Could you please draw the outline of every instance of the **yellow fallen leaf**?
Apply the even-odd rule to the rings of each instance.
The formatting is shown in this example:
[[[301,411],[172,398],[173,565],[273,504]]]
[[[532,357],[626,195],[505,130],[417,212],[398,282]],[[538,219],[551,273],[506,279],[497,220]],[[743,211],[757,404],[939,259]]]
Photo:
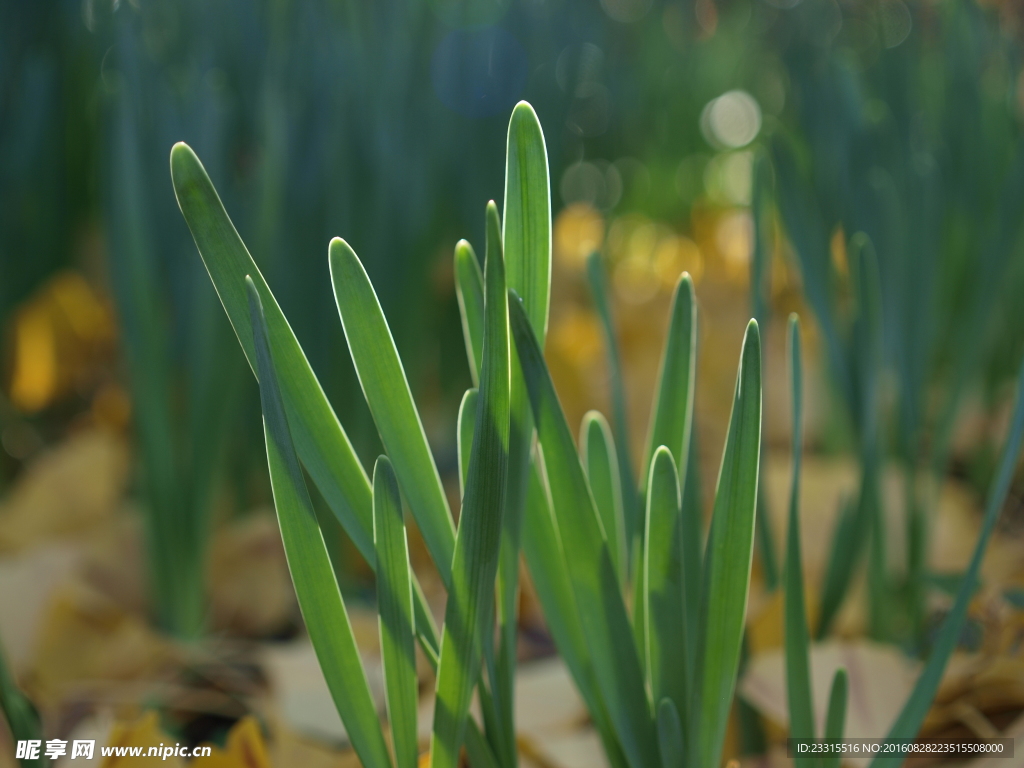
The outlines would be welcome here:
[[[30,546],[55,538],[67,538],[80,535],[109,519],[119,503],[124,491],[128,475],[127,449],[122,439],[110,431],[99,429],[88,429],[73,434],[61,443],[38,456],[21,475],[13,488],[0,505],[0,551],[20,551]]]
[[[272,768],[260,726],[254,717],[248,716],[237,721],[229,731],[224,749],[212,745],[211,755],[201,758],[202,768]]]
[[[99,746],[114,747],[141,747],[144,754],[152,747],[176,744],[175,740],[160,728],[158,714],[154,711],[150,711],[134,722],[115,724],[107,741]],[[107,756],[101,764],[101,768],[132,768],[139,765],[158,765],[168,768],[183,768],[186,762],[180,757],[172,755],[166,758],[162,756],[151,757],[147,756]]]

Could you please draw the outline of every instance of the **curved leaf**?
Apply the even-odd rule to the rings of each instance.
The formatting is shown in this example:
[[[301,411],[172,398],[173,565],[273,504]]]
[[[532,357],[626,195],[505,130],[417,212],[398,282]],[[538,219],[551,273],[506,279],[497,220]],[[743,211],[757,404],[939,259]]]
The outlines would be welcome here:
[[[375,465],[373,475],[374,538],[378,564],[377,581],[377,599],[381,654],[387,707],[396,761],[396,768],[416,768],[418,757],[417,723],[418,685],[415,658],[413,601],[407,540],[397,479],[388,457],[380,456]]]
[[[295,450],[272,355],[271,341],[259,294],[253,280],[246,279],[256,366],[260,387],[272,490],[287,561],[304,621],[333,700],[360,761],[370,768],[390,768],[390,760],[350,623],[315,515]]]
[[[451,562],[455,543],[454,524],[430,448],[395,345],[375,292],[358,257],[343,239],[334,238],[329,245],[330,270],[337,305],[348,344],[364,395],[387,453],[392,462],[405,499],[409,505],[444,584],[450,586]]]
[[[581,427],[579,441],[581,457],[596,506],[604,527],[612,560],[621,583],[625,584],[627,579],[626,566],[626,537],[624,523],[622,497],[617,455],[610,427],[603,415],[596,411],[589,411],[584,417]]]

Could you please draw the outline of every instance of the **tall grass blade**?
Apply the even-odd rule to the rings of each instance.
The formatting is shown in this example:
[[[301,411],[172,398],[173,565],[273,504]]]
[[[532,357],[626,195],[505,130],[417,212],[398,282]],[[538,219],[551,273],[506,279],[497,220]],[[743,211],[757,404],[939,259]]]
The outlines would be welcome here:
[[[280,389],[297,455],[334,514],[371,568],[376,568],[372,529],[372,495],[369,480],[311,367],[283,313],[240,238],[198,157],[185,143],[173,146],[170,160],[175,196],[222,304],[254,373],[258,371],[244,279],[250,278],[259,292],[269,333],[278,356]],[[427,656],[436,660],[441,639],[418,581],[413,578],[417,636]]]
[[[790,715],[790,738],[814,739],[814,717],[809,655],[809,633],[805,609],[799,514],[802,449],[802,362],[799,320],[795,314],[790,316],[788,326],[788,339],[791,394],[792,472],[784,582],[785,586],[785,648],[787,693]],[[813,768],[819,761],[813,757],[797,757],[796,764]]]
[[[489,257],[485,266],[486,304],[482,370],[475,429],[452,569],[452,577],[442,638],[431,748],[431,768],[455,768],[464,735],[472,692],[478,678],[481,642],[486,622],[492,616],[507,476],[509,425],[509,345],[507,295],[497,210],[492,202],[487,207],[487,232]]]
[[[482,360],[484,313],[483,278],[478,261],[471,245],[465,240],[460,240],[456,245],[454,255],[454,270],[456,291],[470,371],[474,387],[479,386],[479,371]]]
[[[687,664],[688,653],[686,647],[689,634],[684,609],[684,592],[682,560],[682,525],[680,487],[674,458],[668,447],[662,446],[655,451],[647,483],[645,547],[645,559],[643,565],[643,594],[645,602],[645,633],[648,683],[654,701],[663,702],[669,698],[685,723],[688,711],[690,687]]]
[[[653,456],[658,446],[666,446],[678,460],[679,477],[685,477],[689,453],[693,414],[697,337],[697,308],[692,279],[688,273],[683,273],[676,285],[673,295],[668,333],[660,366],[654,404],[651,414],[644,464],[644,473],[641,480],[645,489]]]
[[[407,542],[401,500],[396,476],[388,458],[380,455],[375,465],[373,475],[374,536],[378,566],[376,587],[382,662],[387,709],[395,755],[395,768],[416,768],[418,757],[417,727],[418,682],[416,673],[413,598]]]
[[[330,271],[337,305],[348,344],[364,395],[386,451],[392,462],[405,499],[409,505],[444,584],[450,586],[450,572],[455,539],[454,525],[436,466],[396,347],[372,285],[358,257],[343,239],[333,238],[329,248]]]
[[[611,429],[603,415],[596,411],[590,411],[584,417],[581,427],[579,441],[582,462],[584,466],[597,509],[603,524],[614,566],[622,584],[626,583],[628,576],[626,569],[627,552],[618,461]]]
[[[757,322],[752,320],[746,330],[737,377],[733,406],[718,482],[702,582],[701,622],[704,629],[699,639],[694,694],[687,733],[694,734],[688,747],[692,765],[717,766],[721,755],[727,717],[733,696],[740,654],[752,556],[761,432],[761,348]]]
[[[908,739],[916,737],[938,689],[946,664],[960,637],[970,601],[978,585],[978,576],[983,556],[1006,498],[1017,464],[1024,435],[1024,365],[1022,365],[1018,378],[1014,409],[1006,441],[995,478],[988,495],[981,532],[967,570],[959,585],[953,606],[943,621],[927,662],[910,696],[887,736],[892,739]],[[872,768],[882,768],[899,765],[899,757],[879,756],[871,764]]]
[[[476,410],[478,406],[479,391],[474,388],[466,391],[461,402],[458,414],[457,433],[457,445],[459,469],[460,491],[460,498],[464,497],[476,421]]]
[[[369,768],[390,768],[391,763],[347,614],[305,484],[293,442],[276,373],[269,333],[258,290],[249,278],[245,283],[250,311],[250,331],[253,342],[263,410],[269,468],[275,504],[289,568],[307,630],[337,709],[360,761]]]
[[[840,669],[835,672],[831,688],[824,733],[824,739],[835,740],[844,738],[847,701],[847,673],[845,669]],[[821,758],[821,768],[839,768],[842,755],[838,753]]]
[[[826,637],[847,593],[858,561],[862,552],[865,535],[861,521],[863,517],[853,499],[844,498],[840,500],[836,526],[833,534],[821,593],[818,624],[815,635],[818,640]]]
[[[597,684],[623,752],[633,768],[645,768],[658,763],[656,736],[637,651],[604,532],[572,438],[537,341],[521,303],[514,294],[509,302],[511,327],[527,384],[539,438],[543,446],[552,505],[559,530],[568,533],[560,538]]]
[[[608,357],[612,403],[612,425],[619,456],[620,477],[623,490],[623,504],[627,535],[627,548],[631,558],[634,553],[634,541],[642,535],[643,522],[641,518],[636,478],[632,467],[629,434],[629,423],[621,357],[611,311],[605,276],[599,254],[594,251],[587,260],[587,275],[595,306],[602,328]]]
[[[277,352],[281,393],[299,458],[333,511],[363,556],[373,566],[372,508],[370,483],[285,317],[235,229],[199,159],[187,144],[179,143],[172,148],[170,159],[172,181],[179,206],[192,234],[212,281],[251,367],[256,371],[255,351],[244,281],[249,276],[260,294],[269,333]]]
[[[671,699],[660,700],[657,711],[657,727],[662,768],[684,768],[685,749],[679,714]]]
[[[41,725],[39,716],[35,708],[16,684],[7,663],[5,655],[0,648],[0,713],[5,717],[13,742],[32,740],[41,740]],[[22,759],[19,762],[22,768],[41,768],[50,762],[42,757],[36,760]]]
[[[535,334],[543,343],[546,333],[550,299],[551,267],[551,211],[548,160],[543,131],[533,107],[521,101],[514,109],[508,126],[502,239],[507,273],[507,285],[521,295]],[[500,739],[505,745],[503,761],[510,766],[516,762],[513,714],[518,623],[516,618],[522,520],[527,497],[534,428],[526,389],[517,355],[513,348],[511,358],[511,414],[509,448],[509,478],[498,577],[498,607],[499,641],[496,674],[495,704],[501,723]]]

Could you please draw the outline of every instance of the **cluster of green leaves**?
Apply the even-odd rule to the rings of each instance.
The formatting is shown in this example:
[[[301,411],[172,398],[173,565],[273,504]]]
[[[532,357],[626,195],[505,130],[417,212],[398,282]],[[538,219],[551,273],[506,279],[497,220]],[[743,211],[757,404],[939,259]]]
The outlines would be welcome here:
[[[806,618],[800,535],[799,507],[802,448],[802,359],[798,320],[791,315],[788,332],[792,414],[792,472],[784,580],[785,662],[791,739],[811,739],[816,737],[809,656],[810,636]],[[915,739],[936,694],[947,663],[960,638],[966,622],[969,604],[978,587],[981,562],[1009,490],[1024,440],[1024,369],[1022,365],[1018,377],[1014,409],[996,476],[987,497],[981,531],[966,572],[957,586],[953,604],[939,628],[923,670],[886,738],[895,740]],[[845,670],[839,670],[834,678],[822,737],[829,739],[843,738],[847,683]],[[838,768],[840,758],[836,756],[796,758],[797,765],[809,768]],[[872,761],[872,768],[895,767],[903,762],[897,754],[881,754]]]
[[[1001,401],[995,391],[1011,378],[1021,339],[1018,324],[1006,321],[1018,301],[1024,188],[1024,143],[1013,108],[998,87],[975,87],[997,63],[1016,56],[1015,44],[1000,33],[998,19],[973,3],[944,2],[928,8],[911,4],[906,38],[890,42],[873,9],[851,7],[841,12],[876,29],[883,44],[853,50],[839,42],[822,44],[822,28],[811,23],[814,7],[796,7],[784,17],[793,32],[779,53],[792,83],[796,131],[776,133],[771,142],[775,202],[799,264],[802,288],[822,332],[829,373],[843,407],[861,469],[861,488],[844,510],[826,583],[820,634],[827,631],[859,560],[867,556],[871,578],[868,591],[872,634],[924,647],[926,589],[934,580],[926,561],[931,494],[919,478],[945,474],[956,419],[966,391],[979,384],[991,404]],[[882,521],[887,516],[879,489],[882,466],[892,458],[902,467],[905,483],[907,577],[888,572]],[[836,258],[833,236],[844,238],[846,259]],[[892,409],[880,395],[885,380],[892,382]]]
[[[455,271],[468,356],[477,387],[466,393],[458,421],[462,508],[456,529],[402,365],[373,287],[354,251],[339,238],[329,244],[332,281],[349,350],[387,455],[378,459],[370,483],[274,297],[242,243],[199,160],[184,143],[171,150],[171,173],[178,201],[232,325],[260,383],[271,480],[290,569],[308,630],[354,747],[366,766],[391,764],[326,546],[305,485],[307,473],[378,576],[378,600],[389,720],[398,765],[415,762],[414,636],[438,674],[431,765],[453,767],[464,744],[474,765],[516,765],[513,702],[518,561],[524,554],[555,640],[594,718],[612,763],[623,768],[716,763],[720,757],[738,666],[752,550],[761,422],[760,340],[756,322],[748,327],[741,355],[732,415],[706,548],[700,505],[682,503],[694,459],[690,454],[696,331],[693,284],[685,274],[678,282],[645,459],[643,495],[621,473],[624,458],[603,415],[587,414],[577,450],[543,357],[551,274],[550,190],[544,136],[531,106],[521,103],[509,124],[504,217],[489,203],[486,214],[487,246],[482,274],[470,244],[461,241],[455,252]],[[417,523],[450,597],[440,633],[432,620],[406,554],[403,501]],[[468,713],[474,688],[480,694],[483,728]],[[636,522],[625,519],[630,508],[642,510]]]

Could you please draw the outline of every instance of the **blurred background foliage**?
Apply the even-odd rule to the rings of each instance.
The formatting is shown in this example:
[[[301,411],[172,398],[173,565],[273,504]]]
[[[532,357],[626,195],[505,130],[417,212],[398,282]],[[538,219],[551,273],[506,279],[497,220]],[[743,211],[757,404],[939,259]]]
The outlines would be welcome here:
[[[197,149],[367,468],[381,448],[345,348],[328,282],[326,244],[331,236],[345,236],[366,264],[394,334],[443,475],[455,482],[455,411],[469,381],[451,276],[452,246],[463,235],[482,248],[481,202],[502,193],[505,119],[517,99],[532,102],[546,131],[552,176],[556,290],[548,354],[571,420],[608,401],[608,374],[584,273],[590,251],[603,252],[629,372],[631,446],[642,447],[646,407],[653,385],[669,291],[681,269],[693,274],[702,303],[702,378],[698,423],[709,457],[717,456],[728,409],[731,355],[744,325],[733,316],[779,317],[805,306],[815,321],[810,348],[824,382],[810,448],[858,456],[863,515],[878,513],[878,476],[889,457],[904,464],[910,510],[928,507],[914,474],[952,471],[985,488],[997,443],[986,428],[958,429],[965,400],[989,423],[1005,408],[1006,387],[1024,350],[1024,264],[1020,241],[1024,187],[1021,21],[1015,3],[938,0],[408,0],[57,0],[47,3],[0,3],[0,319],[4,328],[0,484],[14,479],[22,463],[79,423],[96,423],[135,434],[139,485],[155,537],[162,519],[182,521],[179,548],[199,572],[212,507],[242,511],[268,499],[256,391],[174,201],[166,162],[171,143],[183,139]],[[162,623],[188,635],[201,614],[201,583],[165,596]],[[784,385],[773,386],[770,357],[765,441],[785,446]],[[152,579],[169,583],[175,566],[153,557]],[[904,586],[911,594],[927,576],[923,564]]]

